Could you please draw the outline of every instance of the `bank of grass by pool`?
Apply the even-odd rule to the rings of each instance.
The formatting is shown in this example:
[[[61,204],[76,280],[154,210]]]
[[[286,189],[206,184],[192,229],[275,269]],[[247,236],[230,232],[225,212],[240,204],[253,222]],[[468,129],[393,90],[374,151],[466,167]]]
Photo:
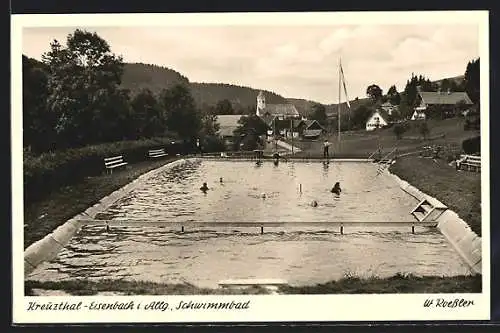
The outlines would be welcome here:
[[[49,193],[43,198],[35,202],[24,202],[24,248],[26,248],[35,241],[39,240],[72,217],[84,211],[89,207],[97,203],[104,197],[124,186],[143,174],[147,172],[177,159],[178,158],[166,158],[157,160],[148,160],[138,163],[131,164],[120,170],[116,170],[111,174],[104,173],[98,176],[88,177],[78,183],[62,187]]]
[[[364,278],[353,276],[347,276],[341,279],[321,284],[306,286],[286,286],[279,289],[279,294],[358,294],[421,293],[481,293],[482,279],[480,275],[472,276],[456,276],[452,277],[426,276],[421,277],[412,275],[397,274],[387,278],[382,278],[375,276]],[[166,284],[142,281],[112,280],[103,280],[97,281],[74,279],[76,280],[43,282],[30,280],[25,282],[25,295],[36,295],[35,290],[56,290],[63,291],[71,295],[94,295],[104,292],[131,295],[222,295],[229,294],[238,295],[263,294],[270,294],[269,290],[256,286],[243,289],[199,288],[191,284]]]
[[[476,172],[458,171],[455,168],[448,165],[447,161],[440,159],[423,158],[416,156],[408,156],[399,159],[391,166],[389,170],[402,179],[408,182],[423,192],[437,199],[446,205],[468,223],[472,230],[481,236],[481,174]]]

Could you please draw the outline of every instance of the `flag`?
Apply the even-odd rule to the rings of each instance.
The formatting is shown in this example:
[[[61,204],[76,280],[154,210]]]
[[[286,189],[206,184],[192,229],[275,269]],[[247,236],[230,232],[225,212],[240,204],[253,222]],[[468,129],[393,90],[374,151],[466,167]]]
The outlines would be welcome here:
[[[347,92],[345,80],[343,69],[341,63],[340,64],[340,68],[342,84],[343,84],[344,92],[345,93],[347,106],[350,108],[349,98]]]

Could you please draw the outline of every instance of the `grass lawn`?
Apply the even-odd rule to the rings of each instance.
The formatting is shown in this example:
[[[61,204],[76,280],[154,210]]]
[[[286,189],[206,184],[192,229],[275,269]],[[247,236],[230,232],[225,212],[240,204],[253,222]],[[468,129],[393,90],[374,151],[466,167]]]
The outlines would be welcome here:
[[[371,277],[367,278],[348,277],[335,281],[309,286],[291,286],[281,287],[279,292],[283,294],[357,294],[410,293],[478,293],[482,291],[481,282],[481,275],[471,276],[441,277],[435,276],[415,277],[417,276],[397,274],[388,278]],[[94,295],[100,292],[111,292],[124,293],[130,295],[189,295],[218,294],[268,294],[269,291],[261,287],[253,287],[240,290],[199,288],[190,284],[163,284],[139,281],[113,280],[92,281],[88,280],[70,280],[53,282],[25,281],[25,295],[33,295],[33,289],[54,290],[62,290],[72,295]]]
[[[468,223],[472,230],[481,236],[481,174],[479,173],[464,171],[458,171],[453,167],[449,166],[444,160],[440,159],[421,158],[417,156],[408,156],[403,158],[399,158],[395,164],[391,165],[389,170],[401,178],[407,181],[425,193],[438,199],[459,215],[462,219]]]
[[[24,247],[26,248],[35,241],[39,240],[69,219],[85,210],[98,202],[104,197],[129,183],[140,175],[157,168],[169,162],[174,160],[174,158],[166,158],[158,160],[149,160],[142,162],[128,165],[120,170],[116,170],[111,174],[104,174],[94,177],[89,177],[79,183],[72,185],[63,187],[49,194],[41,200],[31,203],[25,203],[24,212]]]
[[[339,146],[337,134],[326,137],[333,144],[332,148],[334,157],[343,158],[367,158],[369,155],[380,147],[382,151],[382,155],[389,153],[394,147],[398,147],[398,151],[401,153],[418,150],[423,146],[434,144],[448,147],[447,150],[456,151],[461,151],[461,142],[465,139],[479,135],[479,131],[464,131],[463,126],[464,120],[461,118],[452,118],[444,120],[428,120],[427,122],[430,132],[427,140],[424,140],[421,136],[416,125],[404,134],[402,139],[398,140],[395,135],[392,128],[382,129],[374,131],[354,131],[341,133],[341,143]],[[316,157],[322,156],[323,152],[323,138],[316,141],[302,141],[294,140],[294,146],[301,148],[302,152],[295,154],[298,158],[307,156]],[[291,144],[290,140],[286,141]]]

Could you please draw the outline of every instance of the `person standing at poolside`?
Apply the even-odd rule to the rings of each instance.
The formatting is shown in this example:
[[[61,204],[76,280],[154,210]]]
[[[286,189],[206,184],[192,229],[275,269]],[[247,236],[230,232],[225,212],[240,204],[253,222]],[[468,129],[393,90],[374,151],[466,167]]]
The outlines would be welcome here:
[[[329,159],[329,146],[331,145],[330,142],[326,139],[325,138],[323,145],[323,158]]]
[[[198,139],[200,138],[196,139],[196,143],[197,149],[200,154],[201,157],[202,155],[203,157],[200,143],[200,139]]]

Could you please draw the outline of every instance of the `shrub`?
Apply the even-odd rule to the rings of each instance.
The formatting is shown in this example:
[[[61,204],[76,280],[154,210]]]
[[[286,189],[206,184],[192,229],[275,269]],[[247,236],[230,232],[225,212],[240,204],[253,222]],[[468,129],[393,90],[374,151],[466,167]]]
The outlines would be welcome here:
[[[62,186],[69,185],[77,182],[85,177],[101,174],[104,170],[104,164],[103,159],[106,157],[122,155],[128,163],[134,163],[146,160],[147,150],[152,149],[165,148],[166,152],[170,155],[189,152],[192,148],[190,143],[179,141],[172,143],[172,139],[168,138],[155,138],[153,139],[130,141],[123,141],[45,153],[35,156],[29,154],[25,154],[23,163],[24,185],[24,195],[27,202],[37,200],[40,196],[45,194]]]
[[[401,139],[404,133],[407,129],[407,125],[406,127],[405,124],[395,124],[393,128],[394,133],[399,141],[399,139]]]
[[[480,135],[476,137],[470,138],[462,141],[462,147],[463,151],[467,154],[473,154],[480,153]]]
[[[420,123],[419,128],[419,133],[425,138],[423,139],[427,139],[428,136],[430,132],[430,130],[428,126],[426,121],[424,121]]]

